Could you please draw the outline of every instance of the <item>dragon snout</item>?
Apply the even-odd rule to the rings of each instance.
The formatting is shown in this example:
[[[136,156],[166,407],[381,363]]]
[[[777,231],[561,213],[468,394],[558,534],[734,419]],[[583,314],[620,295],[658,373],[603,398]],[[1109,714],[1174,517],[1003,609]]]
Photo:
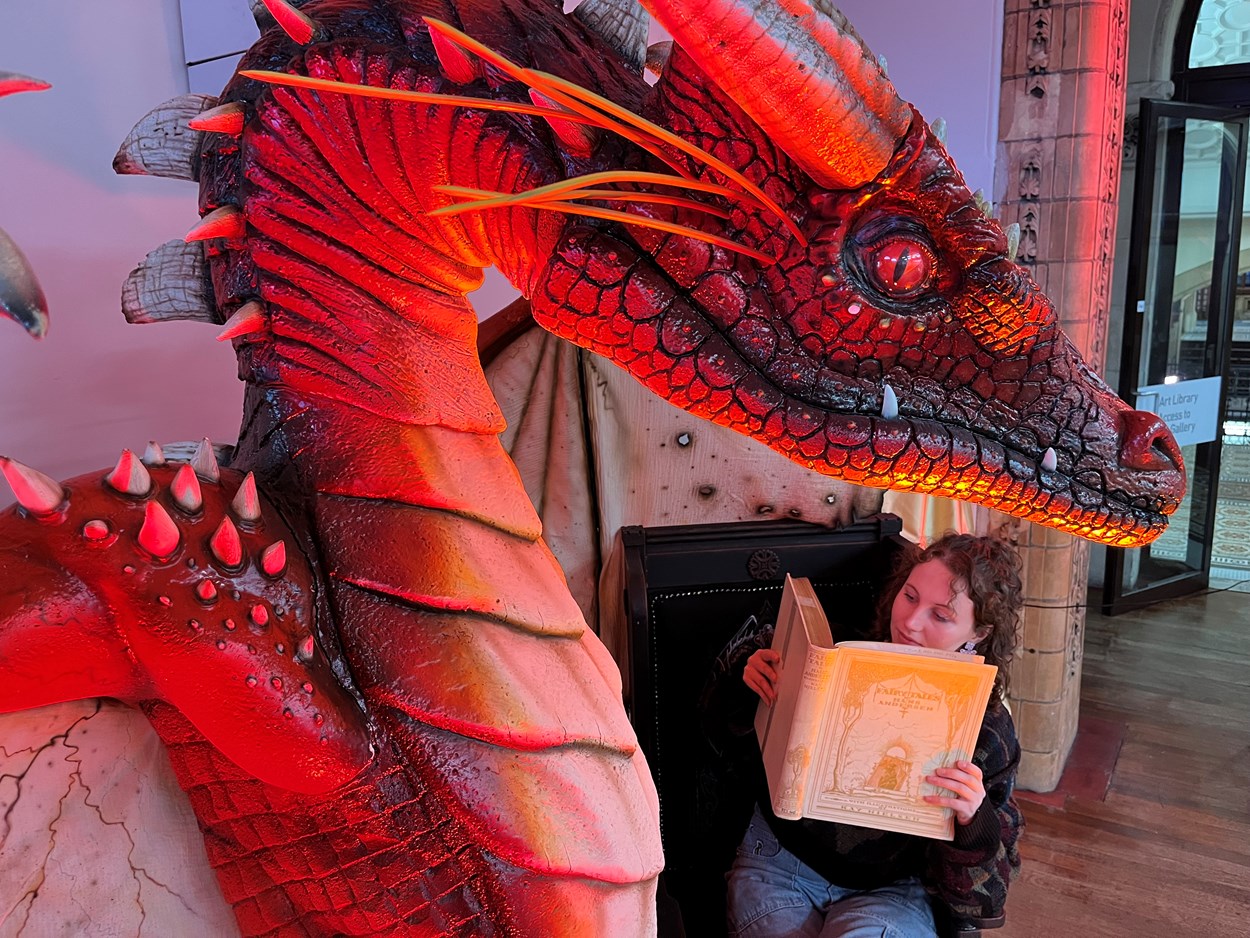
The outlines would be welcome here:
[[[1121,414],[1121,433],[1120,462],[1123,467],[1149,472],[1174,471],[1184,473],[1183,460],[1180,448],[1166,423],[1155,414],[1143,411],[1131,410]]]

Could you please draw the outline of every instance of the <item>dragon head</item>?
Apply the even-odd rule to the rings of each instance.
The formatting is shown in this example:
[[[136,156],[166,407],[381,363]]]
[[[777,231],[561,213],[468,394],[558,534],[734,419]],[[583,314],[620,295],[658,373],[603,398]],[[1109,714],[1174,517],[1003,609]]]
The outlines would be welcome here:
[[[1180,449],[1161,419],[1128,407],[1086,364],[1059,326],[1053,305],[1014,258],[1015,246],[966,185],[935,132],[894,90],[877,60],[828,1],[649,0],[648,7],[676,41],[647,106],[647,116],[742,176],[762,198],[712,215],[692,203],[657,204],[639,199],[628,211],[714,236],[705,240],[653,228],[631,229],[628,239],[574,221],[559,244],[546,281],[532,299],[540,324],[611,358],[671,402],[740,431],[812,468],[859,484],[929,493],[976,502],[1103,543],[1131,547],[1157,538],[1185,491]],[[690,158],[678,169],[690,180],[722,179],[711,160]]]

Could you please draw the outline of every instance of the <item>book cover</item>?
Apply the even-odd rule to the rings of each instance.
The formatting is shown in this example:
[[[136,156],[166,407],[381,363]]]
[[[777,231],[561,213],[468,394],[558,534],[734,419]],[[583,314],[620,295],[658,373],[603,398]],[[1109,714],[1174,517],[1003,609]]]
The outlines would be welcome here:
[[[775,706],[759,705],[756,723],[775,815],[787,818],[807,817],[945,839],[953,838],[953,811],[923,802],[923,795],[948,793],[923,781],[935,768],[971,757],[997,669],[976,656],[888,643],[860,642],[833,643],[827,620],[807,580],[787,578],[772,647],[783,656]]]

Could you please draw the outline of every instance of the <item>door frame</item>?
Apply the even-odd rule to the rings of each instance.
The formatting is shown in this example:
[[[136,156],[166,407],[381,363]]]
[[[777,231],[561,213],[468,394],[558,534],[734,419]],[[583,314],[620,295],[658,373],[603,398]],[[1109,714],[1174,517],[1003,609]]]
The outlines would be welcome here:
[[[1176,574],[1138,590],[1124,591],[1123,578],[1129,559],[1129,548],[1107,548],[1102,597],[1102,613],[1112,615],[1206,588],[1209,582],[1233,324],[1232,308],[1244,205],[1249,109],[1143,99],[1141,103],[1140,137],[1130,233],[1119,393],[1126,402],[1136,399],[1142,355],[1143,319],[1155,311],[1138,312],[1138,303],[1147,299],[1149,271],[1166,280],[1166,305],[1158,301],[1155,308],[1171,309],[1174,263],[1166,275],[1153,254],[1159,247],[1151,243],[1155,201],[1159,118],[1195,119],[1239,124],[1236,167],[1222,160],[1209,308],[1219,315],[1208,315],[1204,367],[1207,374],[1222,376],[1217,414],[1217,435],[1214,441],[1198,444],[1190,479],[1198,478],[1197,467],[1213,482],[1203,509],[1206,530],[1199,569]],[[1169,215],[1179,215],[1180,171],[1165,174],[1162,210]],[[1169,249],[1174,253],[1177,239],[1174,235]],[[1193,499],[1192,484],[1185,497]],[[1156,302],[1163,292],[1156,290]]]

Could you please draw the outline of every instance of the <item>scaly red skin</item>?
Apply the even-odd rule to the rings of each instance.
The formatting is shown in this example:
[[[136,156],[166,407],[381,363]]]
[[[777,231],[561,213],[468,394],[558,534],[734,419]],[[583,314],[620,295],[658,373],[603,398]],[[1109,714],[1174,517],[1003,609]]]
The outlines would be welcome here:
[[[221,100],[245,105],[243,137],[213,136],[201,155],[201,210],[239,209],[233,237],[207,243],[220,311],[261,303],[260,329],[234,338],[249,393],[234,467],[254,470],[283,512],[314,578],[318,621],[342,698],[361,702],[363,730],[344,716],[345,756],[288,765],[278,778],[250,744],[252,719],[212,731],[172,692],[177,674],[160,655],[138,669],[116,641],[89,657],[40,645],[40,609],[59,608],[92,633],[143,603],[108,595],[118,571],[102,561],[71,575],[73,555],[53,552],[29,571],[45,523],[12,511],[0,524],[23,539],[9,560],[31,590],[3,598],[0,637],[31,654],[31,675],[55,652],[65,678],[50,695],[31,680],[0,702],[7,710],[71,696],[111,693],[144,706],[163,737],[198,814],[225,892],[247,934],[614,934],[650,930],[653,881],[660,864],[653,790],[615,701],[614,671],[582,624],[495,435],[503,425],[473,354],[475,322],[464,296],[493,262],[530,296],[540,323],[617,361],[662,395],[833,476],[972,499],[1113,544],[1153,538],[1182,493],[1178,455],[1166,430],[1117,401],[1070,350],[1043,295],[1011,261],[999,227],[980,213],[940,144],[917,117],[882,176],[857,190],[823,190],[794,165],[679,51],[654,93],[556,9],[512,1],[505,12],[468,3],[454,10],[458,25],[516,62],[565,75],[695,140],[764,188],[805,235],[799,240],[770,213],[729,202],[729,221],[639,199],[627,209],[704,228],[780,259],[768,265],[686,237],[518,208],[450,219],[426,214],[449,201],[438,183],[516,192],[599,168],[663,169],[656,159],[610,136],[570,154],[541,118],[384,103],[234,81]],[[469,88],[443,77],[421,14],[448,14],[401,1],[314,0],[302,7],[319,29],[306,50],[271,30],[244,64],[356,82],[529,101],[528,89],[493,70],[448,69]],[[886,242],[923,246],[932,278],[921,293],[891,297],[876,251]],[[252,700],[210,645],[199,644],[204,698],[233,713]],[[885,380],[898,393],[900,416],[881,417]],[[1056,450],[1058,470],[1040,468],[1047,446]],[[691,175],[724,180],[691,161]]]

